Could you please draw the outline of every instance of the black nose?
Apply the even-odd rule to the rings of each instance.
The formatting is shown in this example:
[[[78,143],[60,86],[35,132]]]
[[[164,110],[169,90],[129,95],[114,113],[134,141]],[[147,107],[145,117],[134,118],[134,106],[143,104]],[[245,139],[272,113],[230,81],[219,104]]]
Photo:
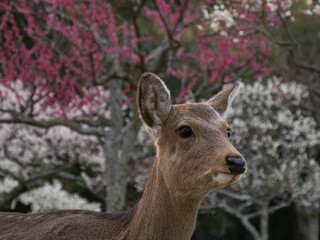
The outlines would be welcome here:
[[[246,169],[245,160],[242,158],[227,157],[226,161],[227,163],[227,167],[230,171],[232,173],[237,174],[241,174],[241,173],[245,172]]]

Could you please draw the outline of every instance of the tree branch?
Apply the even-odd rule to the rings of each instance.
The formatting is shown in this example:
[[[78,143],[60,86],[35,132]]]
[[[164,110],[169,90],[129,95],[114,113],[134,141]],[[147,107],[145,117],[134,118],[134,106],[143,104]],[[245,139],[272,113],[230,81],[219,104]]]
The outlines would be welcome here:
[[[248,217],[244,216],[241,212],[234,209],[227,204],[226,203],[225,201],[219,201],[217,206],[223,209],[228,213],[238,218],[246,229],[249,231],[254,238],[255,240],[259,240],[262,239],[261,235],[251,222],[249,221]]]
[[[320,74],[320,67],[318,67],[315,65],[310,65],[300,61],[296,59],[296,57],[294,52],[291,48],[289,51],[289,58],[293,60],[293,65],[294,63],[295,67],[303,69],[308,71],[315,72],[319,74]]]
[[[38,175],[28,180],[21,179],[17,180],[19,182],[18,186],[14,187],[11,192],[6,192],[2,194],[2,198],[0,200],[0,210],[2,211],[10,209],[11,204],[13,200],[17,198],[18,196],[27,191],[29,191],[38,187],[42,186],[45,182],[55,178],[56,177],[64,170],[65,170],[71,166],[60,166],[62,167],[57,167],[51,171],[45,172]]]
[[[42,120],[35,120],[29,117],[23,116],[13,116],[13,118],[1,119],[0,120],[0,124],[25,124],[41,128],[49,129],[49,128],[57,126],[64,126],[69,128],[72,130],[84,135],[106,136],[108,132],[104,129],[100,127],[84,127],[74,122],[74,121],[62,119]]]
[[[248,194],[242,194],[226,190],[227,189],[218,189],[217,192],[233,199],[241,201],[247,201],[252,199],[252,197]]]
[[[147,0],[143,0],[138,6],[137,10],[135,11],[134,12],[132,20],[133,20],[133,24],[137,38],[140,39],[141,35],[137,20],[138,17],[141,12],[142,9],[146,1]],[[137,44],[138,48],[138,52],[140,63],[140,67],[143,73],[144,72],[146,71],[145,60],[144,62],[144,57],[141,51],[142,49],[142,45],[140,41],[138,41]]]

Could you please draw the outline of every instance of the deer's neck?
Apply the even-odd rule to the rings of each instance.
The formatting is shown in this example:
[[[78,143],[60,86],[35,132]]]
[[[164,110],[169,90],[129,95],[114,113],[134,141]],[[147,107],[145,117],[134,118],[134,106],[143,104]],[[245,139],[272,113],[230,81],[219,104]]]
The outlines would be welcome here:
[[[129,239],[152,239],[156,240],[161,239],[174,239],[179,240],[190,239],[195,227],[197,214],[201,199],[191,200],[174,194],[167,188],[161,172],[157,166],[157,158],[150,173],[150,176],[143,195],[135,210],[129,229]]]

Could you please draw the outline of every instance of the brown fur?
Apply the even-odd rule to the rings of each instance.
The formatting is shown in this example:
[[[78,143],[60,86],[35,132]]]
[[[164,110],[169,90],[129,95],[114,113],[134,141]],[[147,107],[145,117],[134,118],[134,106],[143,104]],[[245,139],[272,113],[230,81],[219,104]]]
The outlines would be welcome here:
[[[67,239],[86,239],[91,240],[98,239],[119,239],[117,234],[129,225],[128,224],[134,211],[134,208],[131,212],[119,214],[115,214],[99,213],[90,211],[74,210],[65,210],[46,213],[29,214],[15,213],[0,213],[0,240],[16,240],[20,239],[29,240],[44,239],[48,240]]]
[[[181,240],[190,239],[195,228],[197,212],[202,199],[211,191],[236,181],[240,178],[240,174],[231,174],[226,165],[226,157],[242,157],[240,153],[233,147],[229,141],[226,133],[228,126],[221,116],[225,112],[228,105],[228,96],[236,85],[219,93],[216,98],[212,98],[206,103],[170,105],[170,94],[161,80],[156,76],[150,73],[144,73],[140,80],[138,90],[137,99],[141,118],[145,123],[154,140],[156,148],[156,157],[143,196],[135,208],[126,213],[114,214],[98,213],[87,211],[60,211],[36,214],[0,213],[0,239],[87,239],[109,239],[114,240],[118,239],[143,240]],[[194,134],[189,138],[180,138],[178,129],[182,126],[189,126]]]

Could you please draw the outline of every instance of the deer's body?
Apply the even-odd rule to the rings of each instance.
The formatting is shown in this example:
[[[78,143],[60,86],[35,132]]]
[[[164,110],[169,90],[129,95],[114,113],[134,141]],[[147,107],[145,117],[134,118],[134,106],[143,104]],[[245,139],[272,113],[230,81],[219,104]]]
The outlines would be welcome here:
[[[125,214],[117,216],[112,216],[105,213],[98,213],[89,211],[73,210],[66,211],[58,211],[46,213],[34,214],[8,213],[0,213],[0,239],[18,239],[41,239],[45,240],[70,239],[119,239],[116,234],[126,227],[126,219],[130,220],[130,214]]]
[[[205,103],[171,105],[169,92],[162,81],[156,75],[149,73],[143,74],[139,83],[137,97],[140,115],[155,143],[156,149],[156,157],[143,195],[136,207],[129,212],[117,214],[111,214],[77,210],[71,211],[60,211],[36,214],[0,213],[0,239],[103,239],[118,240],[122,239],[139,240],[183,240],[190,239],[195,227],[198,209],[203,198],[211,191],[237,181],[246,169],[246,164],[241,155],[231,144],[228,139],[228,124],[221,118],[237,93],[238,83],[223,91]]]

